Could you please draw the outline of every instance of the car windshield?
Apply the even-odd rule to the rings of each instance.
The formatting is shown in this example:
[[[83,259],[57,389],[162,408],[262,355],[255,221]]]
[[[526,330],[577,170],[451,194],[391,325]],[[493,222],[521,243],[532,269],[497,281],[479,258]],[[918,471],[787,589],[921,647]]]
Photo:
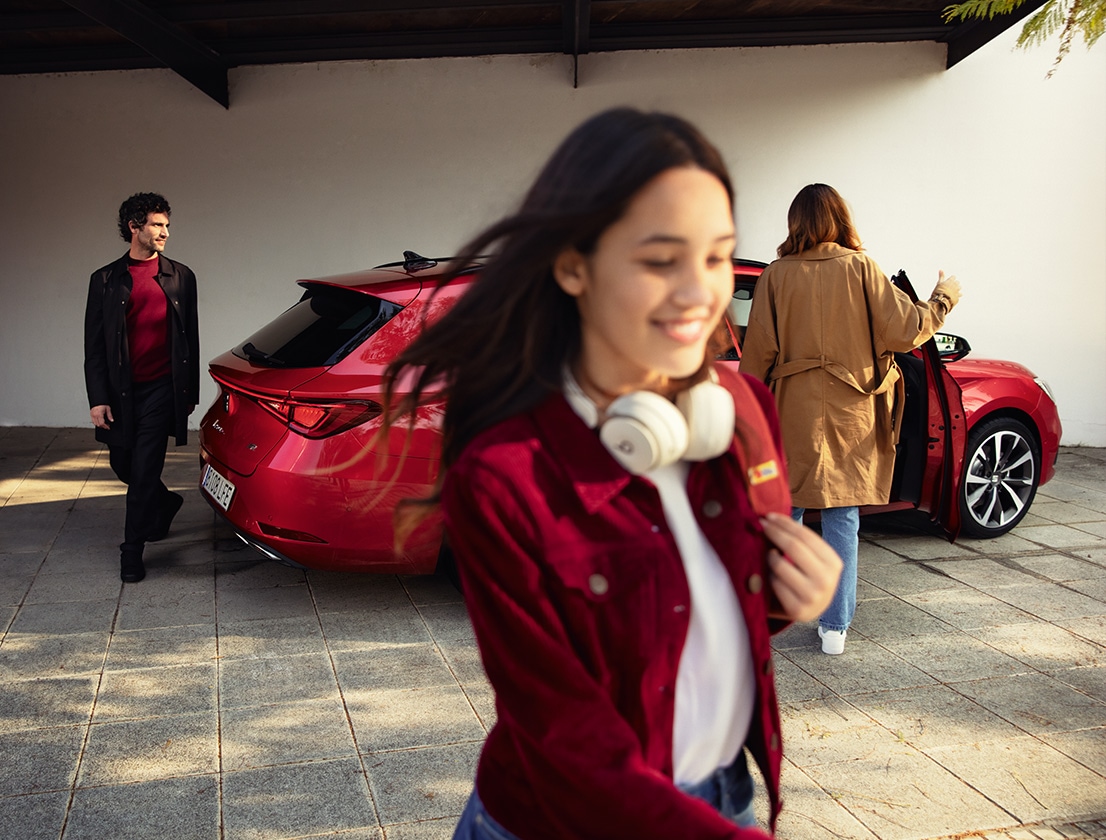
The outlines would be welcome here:
[[[375,333],[403,308],[399,305],[367,294],[340,287],[313,285],[308,287],[300,301],[251,336],[234,350],[234,354],[261,366],[287,368],[323,367],[335,364]]]

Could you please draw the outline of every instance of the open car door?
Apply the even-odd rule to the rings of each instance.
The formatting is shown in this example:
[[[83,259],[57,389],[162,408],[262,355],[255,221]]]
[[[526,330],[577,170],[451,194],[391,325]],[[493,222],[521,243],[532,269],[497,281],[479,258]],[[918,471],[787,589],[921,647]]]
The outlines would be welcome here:
[[[960,532],[960,512],[957,498],[966,444],[966,424],[960,387],[944,367],[936,341],[932,338],[915,351],[924,364],[926,391],[926,448],[923,484],[918,502],[919,508],[928,510],[931,520],[939,523],[952,542]],[[904,271],[900,270],[891,280],[915,302],[919,299]]]

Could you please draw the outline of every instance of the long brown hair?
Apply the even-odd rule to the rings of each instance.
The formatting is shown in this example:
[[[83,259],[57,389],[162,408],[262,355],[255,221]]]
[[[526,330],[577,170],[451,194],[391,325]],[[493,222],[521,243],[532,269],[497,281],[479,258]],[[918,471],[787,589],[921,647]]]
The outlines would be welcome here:
[[[431,497],[407,501],[396,508],[397,543],[436,506],[443,476],[474,436],[509,417],[532,408],[560,386],[563,366],[574,363],[580,350],[580,324],[576,301],[558,287],[551,269],[557,256],[569,246],[590,255],[602,233],[623,215],[632,198],[653,178],[671,168],[693,166],[713,174],[723,185],[732,204],[733,189],[720,153],[691,124],[676,116],[618,107],[591,117],[568,135],[545,165],[517,211],[479,234],[463,248],[456,266],[463,269],[484,253],[494,253],[471,287],[443,317],[428,328],[386,369],[384,434],[405,415],[411,417],[429,392],[446,401],[442,430],[441,470]],[[413,383],[408,393],[397,395],[396,383],[405,372]]]
[[[816,183],[804,187],[793,200],[788,211],[788,237],[777,249],[777,256],[782,257],[801,253],[823,242],[832,242],[853,250],[862,250],[861,241],[854,227],[848,207],[841,195],[832,186]]]

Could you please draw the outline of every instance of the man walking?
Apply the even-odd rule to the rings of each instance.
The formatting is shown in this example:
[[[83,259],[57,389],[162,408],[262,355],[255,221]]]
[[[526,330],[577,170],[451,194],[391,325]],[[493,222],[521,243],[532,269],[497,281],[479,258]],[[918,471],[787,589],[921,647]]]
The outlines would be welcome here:
[[[153,193],[138,193],[125,200],[119,210],[119,233],[129,245],[129,253],[92,273],[85,315],[85,382],[96,439],[109,447],[110,465],[119,479],[127,485],[124,540],[121,546],[121,581],[138,582],[144,578],[143,552],[145,543],[164,539],[184,498],[168,490],[161,479],[169,435],[175,436],[177,446],[187,443],[187,419],[198,403],[199,383],[198,330],[196,277],[188,267],[162,255],[169,233],[170,206],[164,197]]]

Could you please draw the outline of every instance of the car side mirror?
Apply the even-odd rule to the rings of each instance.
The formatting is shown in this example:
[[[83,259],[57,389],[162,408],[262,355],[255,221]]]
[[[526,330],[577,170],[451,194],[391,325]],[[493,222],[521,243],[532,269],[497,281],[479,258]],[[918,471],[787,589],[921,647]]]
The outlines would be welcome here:
[[[939,355],[942,360],[949,362],[957,361],[967,356],[971,349],[967,340],[957,335],[939,333],[934,335],[934,340],[937,346]]]

